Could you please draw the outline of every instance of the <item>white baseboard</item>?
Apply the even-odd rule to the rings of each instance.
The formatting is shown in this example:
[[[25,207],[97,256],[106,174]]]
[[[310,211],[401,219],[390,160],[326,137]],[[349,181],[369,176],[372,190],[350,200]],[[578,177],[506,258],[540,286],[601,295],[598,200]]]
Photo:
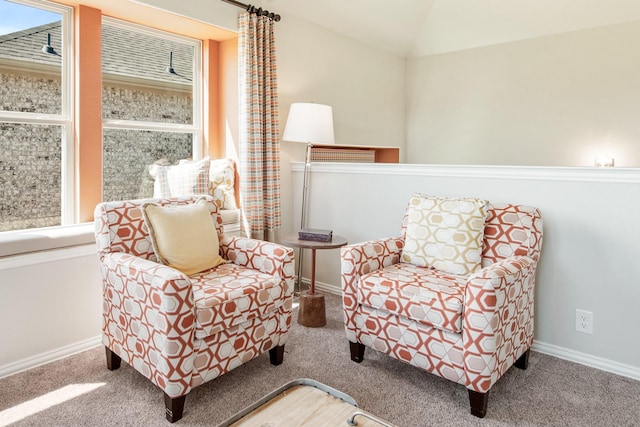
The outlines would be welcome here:
[[[591,367],[640,381],[640,367],[624,364],[611,360],[534,340],[532,350],[541,353],[556,357],[561,359]],[[61,359],[98,346],[102,344],[101,335],[92,338],[18,361],[0,367],[0,378],[2,378]],[[335,286],[327,283],[316,282],[316,287],[323,292],[340,295],[342,291]],[[303,282],[307,283],[303,278]]]
[[[102,337],[101,335],[79,342],[30,357],[0,367],[0,378],[6,377],[43,365],[78,353],[98,346],[102,344]]]
[[[640,367],[623,364],[615,361],[584,353],[558,346],[534,340],[532,350],[541,353],[556,357],[565,360],[609,372],[637,380],[640,380]],[[316,282],[316,287],[323,292],[339,295],[341,295],[341,289],[331,284]],[[304,284],[309,282],[303,279]]]
[[[341,288],[339,288],[333,285],[316,281],[315,285],[318,290],[328,293],[336,295],[342,295],[342,292]],[[308,284],[309,282],[304,279],[303,280],[304,283]]]
[[[558,346],[534,340],[532,350],[538,352],[549,355],[580,364],[623,376],[637,380],[640,380],[640,367],[620,363],[612,360],[599,357]]]

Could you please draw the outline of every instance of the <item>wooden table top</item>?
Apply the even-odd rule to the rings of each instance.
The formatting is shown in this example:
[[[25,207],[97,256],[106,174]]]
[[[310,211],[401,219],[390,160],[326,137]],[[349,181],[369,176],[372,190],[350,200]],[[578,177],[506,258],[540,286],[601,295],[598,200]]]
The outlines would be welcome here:
[[[295,247],[301,248],[320,249],[327,249],[336,248],[347,245],[348,241],[344,237],[336,235],[332,235],[332,240],[328,242],[324,242],[308,240],[299,240],[297,232],[287,234],[283,237],[282,242],[285,245],[289,245]]]

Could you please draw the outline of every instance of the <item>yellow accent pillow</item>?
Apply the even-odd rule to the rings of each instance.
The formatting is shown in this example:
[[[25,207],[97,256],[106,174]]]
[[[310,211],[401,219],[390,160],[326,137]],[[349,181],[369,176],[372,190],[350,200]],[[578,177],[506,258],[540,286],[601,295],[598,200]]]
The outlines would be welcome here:
[[[192,204],[175,206],[161,206],[154,203],[142,203],[141,209],[151,240],[154,251],[159,261],[164,264],[177,269],[187,275],[194,274],[217,266],[226,261],[219,255],[219,241],[215,226],[205,199]]]
[[[488,212],[489,203],[484,200],[465,198],[445,198],[426,196],[419,194],[412,194],[407,211],[407,225],[404,245],[401,261],[424,267],[431,267],[444,272],[459,275],[468,275],[480,268],[485,224]]]

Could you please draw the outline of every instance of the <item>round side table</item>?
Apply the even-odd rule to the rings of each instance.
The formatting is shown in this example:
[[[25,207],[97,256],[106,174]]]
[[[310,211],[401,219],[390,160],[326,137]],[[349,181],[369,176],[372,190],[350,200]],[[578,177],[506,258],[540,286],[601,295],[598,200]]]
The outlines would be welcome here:
[[[332,240],[328,242],[323,242],[298,239],[297,233],[292,233],[284,236],[282,240],[283,244],[303,249],[311,249],[311,273],[310,286],[308,291],[300,292],[299,308],[298,315],[298,323],[303,326],[312,327],[321,327],[326,325],[325,299],[323,294],[315,290],[315,272],[316,250],[321,249],[330,249],[342,247],[348,244],[347,240],[343,237],[335,235],[332,236]]]

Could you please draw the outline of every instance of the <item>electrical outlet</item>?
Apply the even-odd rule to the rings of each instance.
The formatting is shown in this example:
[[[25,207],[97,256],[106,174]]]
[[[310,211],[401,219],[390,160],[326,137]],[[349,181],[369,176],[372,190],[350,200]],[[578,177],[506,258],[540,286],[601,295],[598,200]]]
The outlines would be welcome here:
[[[588,334],[593,334],[593,313],[588,311],[576,309],[576,331]]]

